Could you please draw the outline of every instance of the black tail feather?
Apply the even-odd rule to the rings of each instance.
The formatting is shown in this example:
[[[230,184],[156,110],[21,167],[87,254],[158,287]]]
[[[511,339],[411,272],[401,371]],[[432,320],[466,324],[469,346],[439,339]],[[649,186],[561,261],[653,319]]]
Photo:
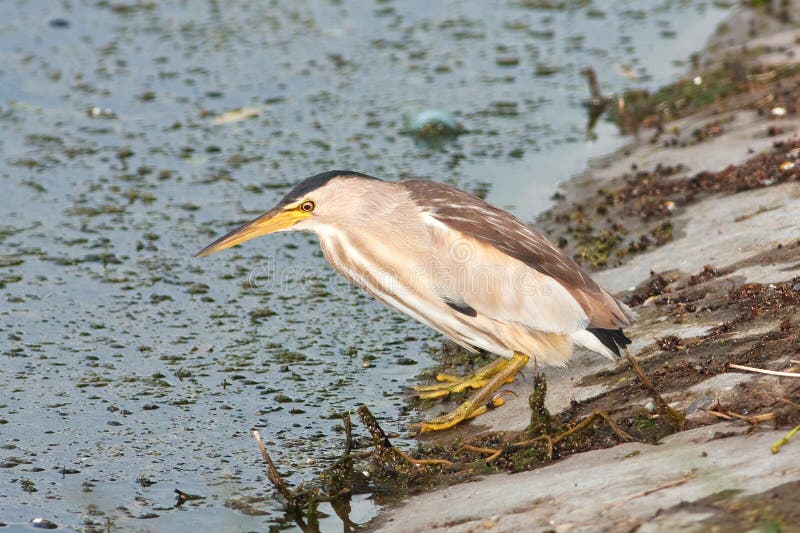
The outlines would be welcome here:
[[[600,340],[600,342],[611,350],[618,358],[620,355],[620,348],[624,348],[633,342],[624,334],[622,329],[587,328],[587,330]]]

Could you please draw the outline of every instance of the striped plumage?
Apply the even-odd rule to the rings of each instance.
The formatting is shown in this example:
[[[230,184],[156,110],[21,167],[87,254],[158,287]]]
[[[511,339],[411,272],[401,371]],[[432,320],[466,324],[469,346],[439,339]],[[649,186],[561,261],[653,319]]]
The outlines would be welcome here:
[[[317,191],[318,207],[329,201],[350,213],[336,220],[307,220],[297,224],[318,234],[324,255],[335,270],[382,302],[439,331],[467,349],[480,348],[508,358],[515,351],[532,355],[539,364],[563,365],[570,357],[575,343],[612,358],[619,354],[586,328],[615,331],[630,323],[632,312],[598,286],[584,270],[541,235],[511,215],[474,196],[444,184],[418,180],[393,183],[342,173],[328,198],[324,188]],[[346,205],[354,197],[392,198],[386,202],[375,202],[366,209]],[[379,218],[381,225],[370,223]],[[357,226],[357,233],[348,230]],[[409,219],[420,223],[408,224]]]
[[[283,230],[305,230],[317,233],[324,255],[335,270],[382,302],[435,329],[468,349],[480,348],[513,360],[515,368],[508,367],[490,385],[495,390],[530,358],[540,364],[563,365],[569,360],[575,343],[613,359],[629,341],[620,328],[629,325],[634,317],[628,308],[603,289],[582,268],[540,234],[510,214],[474,196],[444,184],[421,180],[392,183],[350,171],[333,171],[311,177],[297,185],[271,211],[215,241],[197,255],[202,256],[232,246],[259,235]],[[432,429],[448,428],[476,409],[468,400],[458,416]],[[473,386],[484,391],[472,399],[482,403],[488,394],[483,373]]]

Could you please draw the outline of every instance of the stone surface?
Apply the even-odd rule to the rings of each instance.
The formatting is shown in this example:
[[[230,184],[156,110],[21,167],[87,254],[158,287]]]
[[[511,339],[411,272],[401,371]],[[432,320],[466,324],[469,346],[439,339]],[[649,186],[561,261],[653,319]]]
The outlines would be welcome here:
[[[400,507],[385,513],[375,529],[384,532],[435,531],[461,532],[484,531],[500,532],[545,530],[566,531],[621,531],[644,525],[639,531],[702,530],[701,522],[709,513],[667,512],[685,502],[694,502],[723,491],[736,491],[730,498],[738,498],[766,491],[800,477],[800,464],[788,449],[777,454],[770,453],[770,448],[785,432],[766,431],[748,435],[743,427],[720,423],[666,437],[660,445],[632,443],[576,455],[537,470],[515,474],[496,474],[474,483],[466,483],[411,498]]]
[[[658,272],[675,269],[690,273],[702,271],[705,264],[723,267],[774,248],[779,243],[786,244],[797,240],[800,208],[800,183],[787,183],[772,187],[725,196],[715,196],[688,207],[685,213],[676,219],[676,225],[684,224],[683,229],[685,235],[661,247],[632,258],[622,266],[599,273],[595,276],[597,280],[612,291],[621,291],[631,288],[654,271]],[[735,273],[749,280],[766,283],[784,280],[792,276],[785,269],[785,264],[754,266],[739,270]],[[762,207],[770,210],[753,216],[742,222],[735,222],[742,215],[758,212]]]

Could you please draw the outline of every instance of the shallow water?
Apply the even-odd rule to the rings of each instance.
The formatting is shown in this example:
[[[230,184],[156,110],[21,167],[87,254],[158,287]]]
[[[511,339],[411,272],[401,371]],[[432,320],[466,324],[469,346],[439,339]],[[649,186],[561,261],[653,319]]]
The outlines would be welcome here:
[[[339,280],[329,270],[312,236],[278,235],[199,261],[191,255],[215,236],[266,209],[296,180],[330,168],[351,168],[389,179],[418,176],[457,183],[528,219],[545,207],[558,181],[582,170],[588,158],[609,152],[624,140],[604,121],[588,136],[582,102],[588,95],[580,69],[592,64],[609,93],[631,86],[657,87],[687,69],[680,61],[699,47],[728,10],[710,2],[540,1],[276,2],[34,2],[0,0],[0,184],[0,332],[3,362],[0,372],[0,521],[23,526],[39,515],[65,527],[107,526],[137,530],[177,530],[192,526],[232,530],[261,529],[281,518],[249,429],[257,426],[292,483],[309,477],[342,449],[338,416],[364,401],[387,427],[400,428],[420,415],[405,413],[403,391],[432,360],[425,350],[442,342],[432,331],[389,310]],[[401,133],[404,113],[436,108],[453,113],[470,133],[431,144]],[[363,496],[353,506],[357,522],[369,520],[377,508]],[[203,497],[175,509],[174,488]]]

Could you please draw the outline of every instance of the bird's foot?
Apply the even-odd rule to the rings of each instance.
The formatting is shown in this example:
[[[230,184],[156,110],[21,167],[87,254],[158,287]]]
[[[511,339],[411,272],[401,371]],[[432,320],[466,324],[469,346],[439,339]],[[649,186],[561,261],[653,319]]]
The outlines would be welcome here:
[[[455,381],[427,386],[414,387],[414,391],[419,399],[426,400],[441,398],[470,389],[479,389],[487,384],[488,379],[475,378],[470,376]]]
[[[448,429],[456,425],[469,417],[476,410],[476,406],[469,399],[452,411],[443,415],[419,424],[419,429],[421,433]],[[479,405],[478,408],[483,407]]]
[[[418,424],[419,432],[426,432],[444,430],[453,427],[462,421],[476,417],[503,405],[505,401],[499,392],[488,402],[476,407],[468,401],[463,403],[456,409],[446,414]]]
[[[517,372],[526,366],[529,359],[527,355],[516,353],[511,359],[503,360],[501,368],[495,370],[492,377],[486,380],[485,384],[467,400],[451,412],[435,418],[429,421],[420,423],[418,427],[421,433],[448,429],[467,419],[475,417],[503,404],[502,396],[495,394],[502,385],[513,380]]]
[[[485,386],[489,380],[509,364],[509,360],[504,358],[498,358],[498,359],[479,369],[468,376],[462,377],[446,374],[439,374],[435,377],[440,383],[432,385],[414,387],[414,390],[420,399],[434,399],[448,396],[451,394],[458,393],[468,389],[479,389]],[[513,382],[513,376],[509,380]]]

